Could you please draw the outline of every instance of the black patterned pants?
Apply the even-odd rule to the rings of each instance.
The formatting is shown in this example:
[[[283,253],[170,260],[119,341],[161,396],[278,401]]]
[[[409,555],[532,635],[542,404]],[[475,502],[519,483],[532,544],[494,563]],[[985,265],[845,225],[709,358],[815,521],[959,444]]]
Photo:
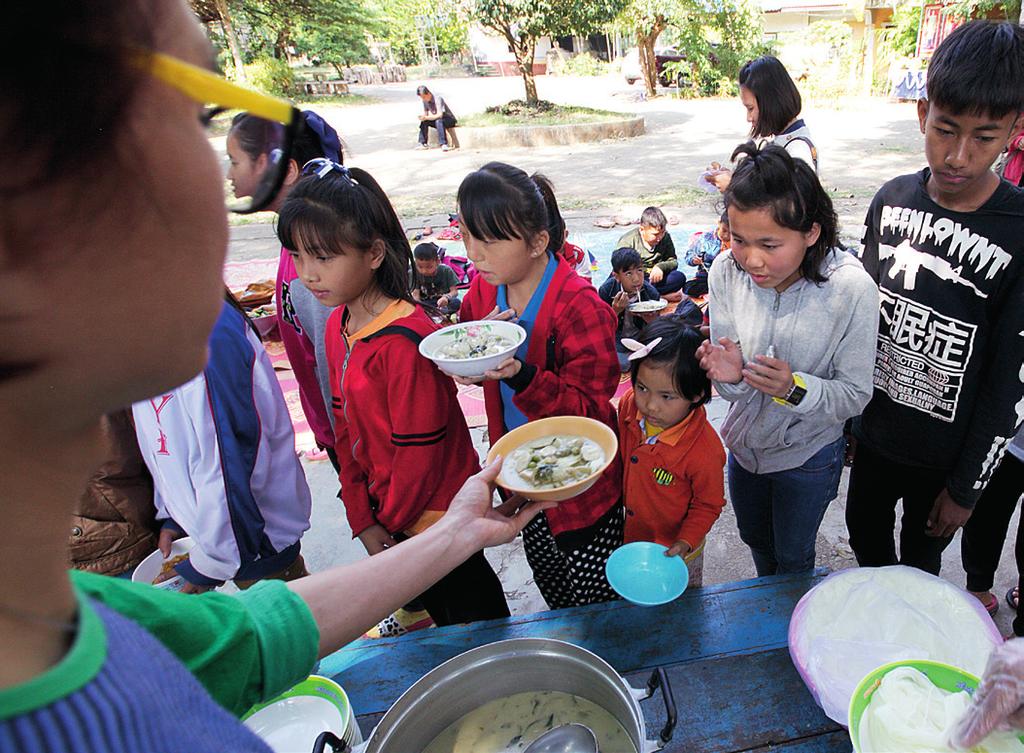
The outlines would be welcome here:
[[[620,500],[593,525],[585,529],[567,532],[556,537],[552,533],[544,513],[537,515],[523,530],[525,553],[537,586],[550,610],[614,600],[620,598],[609,585],[605,573],[605,564],[611,553],[623,543],[624,529],[624,509]]]

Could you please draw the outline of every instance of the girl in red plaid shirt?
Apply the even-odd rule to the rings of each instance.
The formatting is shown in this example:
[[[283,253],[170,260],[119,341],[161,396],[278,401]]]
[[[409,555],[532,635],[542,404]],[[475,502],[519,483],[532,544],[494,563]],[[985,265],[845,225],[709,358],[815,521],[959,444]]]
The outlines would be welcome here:
[[[616,429],[615,411],[610,402],[620,378],[614,346],[616,319],[610,307],[600,300],[594,287],[571,270],[559,253],[565,229],[550,182],[540,175],[531,176],[507,164],[492,162],[466,177],[458,190],[459,218],[468,255],[479,272],[461,307],[462,322],[494,317],[514,320],[528,331],[528,337],[517,353],[483,378],[490,441],[531,420],[558,415],[579,415],[599,420]],[[539,590],[551,609],[616,599],[605,577],[604,564],[611,552],[622,543],[621,465],[617,457],[597,483],[584,493],[535,518],[523,531],[526,555]]]

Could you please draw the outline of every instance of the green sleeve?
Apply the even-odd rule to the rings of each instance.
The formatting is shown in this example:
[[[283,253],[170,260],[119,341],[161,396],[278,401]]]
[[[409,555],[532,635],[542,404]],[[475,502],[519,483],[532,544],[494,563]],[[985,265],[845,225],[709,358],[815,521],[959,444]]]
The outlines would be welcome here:
[[[632,248],[638,251],[643,251],[643,245],[640,239],[638,230],[634,228],[619,238],[615,250],[619,248]]]
[[[217,702],[239,717],[255,703],[270,699],[307,677],[317,659],[319,631],[307,605],[281,581],[265,581],[235,595],[215,593],[185,595],[126,580],[71,570],[71,576],[76,588],[143,627],[175,655],[200,682]]]
[[[662,239],[655,250],[656,255],[660,260],[656,265],[666,274],[678,268],[678,260],[673,239],[667,231],[665,235]]]

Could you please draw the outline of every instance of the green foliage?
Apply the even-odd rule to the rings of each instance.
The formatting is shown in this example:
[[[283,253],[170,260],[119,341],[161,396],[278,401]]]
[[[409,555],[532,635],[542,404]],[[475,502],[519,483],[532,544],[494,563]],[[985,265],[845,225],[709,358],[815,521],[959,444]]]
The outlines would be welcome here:
[[[547,100],[539,100],[532,104],[522,100],[513,100],[502,105],[487,107],[485,112],[491,114],[499,114],[509,117],[519,117],[523,116],[528,117],[549,112],[556,108],[555,104]]]
[[[743,65],[753,58],[774,52],[772,46],[763,41],[759,6],[750,0],[727,0],[719,5],[712,18],[711,28],[720,36],[720,44],[711,50],[710,58],[713,62],[713,66],[721,76],[735,82]]]
[[[460,119],[460,124],[467,127],[581,124],[603,122],[630,117],[621,113],[582,107],[558,105],[545,100],[539,100],[534,104],[530,104],[523,100],[514,100],[503,105],[488,107],[484,113],[475,113]]]
[[[448,58],[462,53],[468,46],[468,21],[454,4],[443,0],[378,0],[379,4],[377,11],[382,20],[381,39],[389,43],[397,61],[405,65],[414,65],[429,62],[421,59],[420,33],[417,28],[417,16],[429,20],[430,26],[421,33],[430,41],[436,39],[439,55]]]
[[[812,57],[801,61],[802,71],[794,68],[791,61],[786,62],[791,74],[799,80],[801,72],[805,74],[801,87],[802,94],[811,99],[834,101],[849,93],[851,84],[856,85],[856,72],[859,65],[862,49],[854,45],[848,26],[840,21],[821,20],[813,23],[800,33],[791,38],[798,48],[813,51]]]
[[[583,76],[602,76],[606,74],[608,70],[608,64],[600,60],[590,53],[580,53],[568,58],[564,62],[557,65],[556,71],[562,75]]]
[[[287,58],[293,47],[300,52],[307,52],[310,45],[315,42],[315,46],[324,50],[333,50],[332,56],[338,58],[358,54],[360,42],[367,32],[372,31],[377,15],[367,8],[365,0],[236,0],[232,5],[237,5],[236,18],[243,21],[248,30],[247,43],[254,56],[270,56],[281,59]],[[332,35],[340,38],[336,44],[330,39]],[[318,29],[324,33],[318,37],[316,33]]]
[[[286,61],[270,57],[261,57],[246,65],[245,72],[249,84],[255,88],[268,94],[285,97],[289,97],[293,94],[295,86],[295,77],[293,71]]]
[[[844,22],[837,20],[820,20],[812,23],[807,27],[806,37],[809,42],[817,44],[823,44],[834,50],[839,51],[847,49],[851,40],[850,27]]]
[[[474,0],[472,15],[480,24],[502,36],[508,43],[521,67],[527,102],[534,103],[537,99],[536,85],[532,71],[535,45],[538,38],[544,36],[588,35],[599,31],[621,11],[627,0]]]
[[[895,61],[902,58],[912,58],[915,54],[922,13],[922,7],[913,0],[901,0],[893,9],[892,25],[879,31],[876,38],[875,60],[871,85],[873,93],[884,95],[888,94],[890,85],[889,76],[890,68]]]
[[[666,0],[662,3],[658,0],[630,0],[623,8],[613,22],[613,27],[625,33],[634,33],[641,28],[652,28],[659,20],[670,24],[684,22],[688,11],[686,0]]]
[[[214,52],[216,70],[224,72],[230,78],[234,78],[233,71],[234,66],[232,56],[230,50],[222,44],[222,37],[211,37],[211,40]]]
[[[311,96],[299,94],[291,99],[297,104],[328,105],[336,107],[349,107],[376,104],[380,104],[383,100],[375,97],[353,93],[330,95],[315,95]]]
[[[520,39],[529,37],[535,40],[543,36],[587,35],[600,31],[603,26],[617,15],[624,5],[624,0],[476,0],[473,6],[473,16],[485,26],[501,34],[507,30]]]
[[[903,57],[911,57],[915,54],[921,19],[922,10],[921,6],[913,2],[904,2],[893,8],[892,26],[881,31],[879,44],[893,55]]]
[[[737,76],[743,64],[754,57],[771,52],[771,46],[763,43],[759,11],[750,0],[677,0],[658,2],[654,0],[633,0],[619,21],[631,24],[636,31],[651,29],[660,17],[666,25],[666,35],[672,34],[676,48],[687,60],[666,64],[665,69],[671,79],[676,80],[681,75],[683,80],[689,83],[688,92],[703,96],[732,96],[738,93]]]
[[[359,0],[322,0],[319,14],[316,19],[302,17],[297,24],[292,38],[298,52],[307,54],[310,58],[332,65],[337,69],[358,63],[369,62],[371,57],[367,42],[367,35],[379,31],[383,26],[379,17]]]
[[[953,14],[965,19],[987,17],[994,12],[1004,19],[1019,22],[1021,4],[1020,0],[1011,0],[1007,2],[1003,0],[955,0],[948,7]]]
[[[248,45],[254,57],[268,56],[281,59],[287,57],[287,50],[292,41],[296,29],[303,20],[315,22],[321,4],[321,0],[242,0],[239,4],[239,12],[236,17],[241,16],[250,30]]]

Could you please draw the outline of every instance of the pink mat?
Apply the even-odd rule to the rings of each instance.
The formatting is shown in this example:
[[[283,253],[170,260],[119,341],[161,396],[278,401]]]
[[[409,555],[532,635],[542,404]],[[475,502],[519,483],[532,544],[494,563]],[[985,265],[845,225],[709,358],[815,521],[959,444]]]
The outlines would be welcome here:
[[[223,273],[224,281],[228,288],[232,290],[244,290],[248,284],[265,280],[275,280],[278,263],[278,258],[271,259],[260,259],[237,262],[225,262]]]
[[[297,382],[292,371],[282,342],[264,342],[264,347],[269,355],[282,390],[289,410],[295,434],[295,445],[297,453],[316,452],[317,448],[314,436],[302,410]]]
[[[466,418],[467,424],[470,428],[485,426],[487,422],[483,389],[480,385],[468,386],[458,385],[458,402]]]

